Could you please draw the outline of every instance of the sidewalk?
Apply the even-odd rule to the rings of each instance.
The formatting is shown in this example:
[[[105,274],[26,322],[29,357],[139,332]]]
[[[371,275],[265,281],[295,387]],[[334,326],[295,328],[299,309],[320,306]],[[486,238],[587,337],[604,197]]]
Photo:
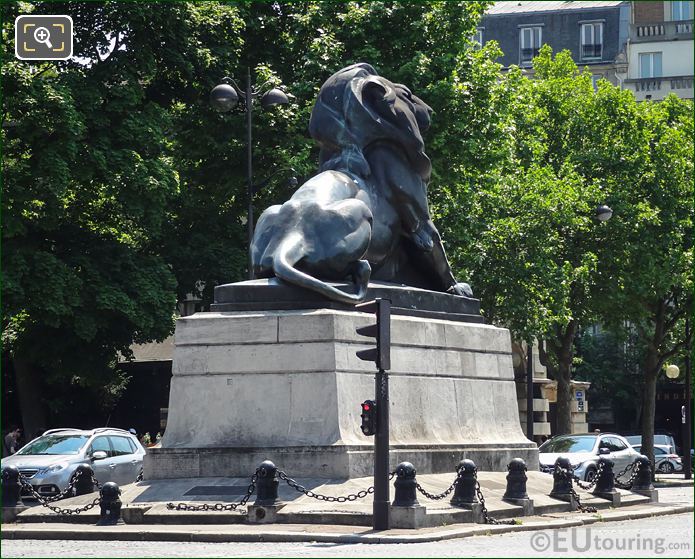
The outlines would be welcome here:
[[[577,527],[600,522],[610,522],[689,512],[693,512],[693,505],[668,505],[651,504],[633,506],[626,510],[612,509],[595,513],[559,513],[526,517],[520,520],[521,524],[511,525],[462,524],[443,527],[422,528],[417,530],[395,529],[377,532],[368,527],[354,526],[289,524],[271,524],[261,525],[239,524],[145,525],[122,524],[106,527],[80,524],[48,523],[6,524],[2,526],[1,539],[160,541],[195,542],[304,542],[349,543],[422,543],[481,535],[491,535],[514,532]]]

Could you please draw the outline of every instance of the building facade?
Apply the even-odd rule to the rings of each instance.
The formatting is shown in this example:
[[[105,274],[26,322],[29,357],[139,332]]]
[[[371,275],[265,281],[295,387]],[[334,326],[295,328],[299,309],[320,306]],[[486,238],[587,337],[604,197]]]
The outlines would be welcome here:
[[[693,98],[693,67],[694,63],[693,50],[693,1],[647,1],[645,2],[632,2],[631,21],[629,29],[627,78],[624,80],[623,87],[632,90],[638,100],[661,100],[671,92],[682,98]]]
[[[533,57],[537,55],[542,45],[549,44],[555,53],[567,49],[580,68],[588,67],[596,80],[603,78],[619,86],[627,64],[627,46],[630,17],[630,2],[620,1],[533,1],[529,2],[503,1],[494,4],[482,18],[478,30],[478,40],[483,44],[492,40],[496,41],[504,53],[500,61],[504,67],[515,65],[530,69]]]

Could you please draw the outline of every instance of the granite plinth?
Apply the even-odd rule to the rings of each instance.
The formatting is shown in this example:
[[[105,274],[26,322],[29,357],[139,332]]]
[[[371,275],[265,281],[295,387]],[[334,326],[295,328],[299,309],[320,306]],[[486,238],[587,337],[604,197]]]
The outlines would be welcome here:
[[[355,308],[348,304],[330,300],[319,294],[284,282],[276,278],[244,281],[215,287],[213,304],[211,312],[262,310],[330,309],[349,310]],[[392,307],[392,314],[481,323],[485,322],[480,313],[480,301],[476,299],[385,282],[370,282],[364,301],[380,298],[390,299]],[[330,282],[330,285],[348,293],[354,293],[354,286],[350,284]]]
[[[177,321],[167,429],[160,448],[149,449],[145,461],[146,479],[198,476],[247,476],[266,458],[293,476],[313,476],[325,478],[349,478],[370,475],[373,467],[373,440],[360,432],[360,402],[374,397],[374,364],[357,359],[355,352],[369,346],[369,340],[357,335],[355,329],[373,322],[372,316],[352,311],[324,309],[295,311],[202,312]],[[391,466],[405,460],[412,462],[420,473],[452,472],[460,459],[472,458],[481,469],[502,471],[513,457],[522,457],[530,469],[538,468],[537,446],[525,438],[519,425],[509,331],[489,325],[406,316],[391,317]]]

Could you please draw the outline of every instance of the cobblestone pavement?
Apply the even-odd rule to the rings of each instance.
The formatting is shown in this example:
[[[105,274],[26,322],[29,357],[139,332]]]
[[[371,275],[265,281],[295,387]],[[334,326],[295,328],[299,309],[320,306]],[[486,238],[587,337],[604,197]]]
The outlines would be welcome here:
[[[261,543],[118,542],[114,541],[2,540],[2,557],[263,557],[505,557],[574,557],[583,555],[589,557],[693,557],[695,546],[693,539],[694,514],[688,513],[635,520],[593,524],[585,527],[504,534],[493,536],[480,536],[429,543],[397,544]],[[660,501],[670,503],[693,502],[693,487],[660,489]]]

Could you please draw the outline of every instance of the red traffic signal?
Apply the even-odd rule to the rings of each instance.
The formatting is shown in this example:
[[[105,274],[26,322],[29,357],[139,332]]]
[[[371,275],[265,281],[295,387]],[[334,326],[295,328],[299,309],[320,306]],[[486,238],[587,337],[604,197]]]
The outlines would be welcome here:
[[[377,408],[375,400],[366,400],[361,405],[362,410],[361,417],[361,429],[364,435],[369,436],[373,436],[376,432],[377,421],[376,416]]]

